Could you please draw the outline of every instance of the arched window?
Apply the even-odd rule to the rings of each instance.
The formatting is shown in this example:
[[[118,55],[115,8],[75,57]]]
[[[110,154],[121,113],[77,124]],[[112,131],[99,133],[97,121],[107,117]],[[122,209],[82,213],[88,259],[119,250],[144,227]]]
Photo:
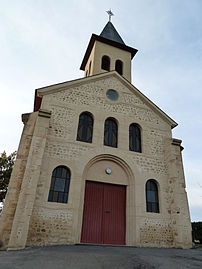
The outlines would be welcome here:
[[[151,179],[147,181],[146,186],[146,208],[147,212],[150,212],[159,213],[159,206],[158,191],[158,187],[156,181],[152,179]]]
[[[85,113],[81,113],[79,117],[79,121],[77,133],[77,141],[81,141],[85,142],[92,143],[93,127],[93,119],[92,115],[88,112],[83,112]]]
[[[110,58],[109,57],[105,55],[105,56],[102,57],[102,59],[101,68],[107,71],[110,71]]]
[[[68,199],[69,188],[70,182],[71,173],[69,169],[67,167],[63,166],[59,166],[55,168],[52,173],[51,184],[49,192],[48,201],[53,202],[63,203],[67,203]]]
[[[130,125],[129,130],[129,149],[130,151],[141,152],[141,133],[139,125],[133,123],[133,124]]]
[[[120,60],[116,60],[115,66],[115,70],[121,75],[123,75],[123,62]]]
[[[105,120],[104,133],[104,145],[110,146],[113,147],[117,147],[117,145],[118,129],[117,124],[115,120],[111,118],[109,118]]]

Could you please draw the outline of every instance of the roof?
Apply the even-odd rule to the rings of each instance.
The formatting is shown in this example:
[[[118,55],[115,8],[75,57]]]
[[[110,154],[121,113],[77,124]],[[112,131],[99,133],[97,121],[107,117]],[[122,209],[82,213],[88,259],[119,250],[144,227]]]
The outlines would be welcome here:
[[[120,43],[125,45],[124,41],[122,39],[117,31],[111,22],[109,21],[105,26],[100,35],[101,36],[107,39]]]
[[[99,74],[74,80],[60,83],[40,88],[36,89],[36,93],[35,97],[36,99],[36,96],[41,97],[44,95],[46,95],[57,92],[61,91],[70,87],[76,87],[76,86],[91,82],[111,76],[113,76],[120,80],[123,83],[130,89],[136,93],[144,102],[150,106],[152,110],[158,113],[163,118],[168,122],[171,127],[172,128],[176,127],[178,124],[163,111],[148,98],[140,91],[126,79],[115,71],[109,71],[111,72],[106,72]]]

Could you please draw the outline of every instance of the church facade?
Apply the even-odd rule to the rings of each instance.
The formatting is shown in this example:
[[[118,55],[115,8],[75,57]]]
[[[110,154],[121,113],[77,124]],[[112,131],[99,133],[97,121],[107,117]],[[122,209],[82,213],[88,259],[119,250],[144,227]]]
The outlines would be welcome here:
[[[172,137],[172,128],[176,127],[177,123],[167,115],[134,86],[131,83],[131,61],[138,50],[126,45],[109,20],[100,35],[93,34],[90,41],[82,62],[81,67],[85,74],[84,78],[44,87],[36,90],[35,97],[34,112],[22,115],[24,127],[19,146],[17,158],[11,178],[2,215],[0,219],[0,239],[6,249],[19,249],[29,246],[84,243],[160,247],[177,247],[188,248],[192,246],[190,217],[185,184],[181,151],[182,151],[181,140]]]

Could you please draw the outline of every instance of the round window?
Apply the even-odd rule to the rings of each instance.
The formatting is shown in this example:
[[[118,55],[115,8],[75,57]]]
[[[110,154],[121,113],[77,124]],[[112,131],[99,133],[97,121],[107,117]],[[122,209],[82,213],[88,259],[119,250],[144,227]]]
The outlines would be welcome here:
[[[107,89],[106,95],[108,98],[109,99],[112,101],[114,101],[118,100],[118,95],[117,91],[113,90],[114,89],[109,89],[108,91]]]

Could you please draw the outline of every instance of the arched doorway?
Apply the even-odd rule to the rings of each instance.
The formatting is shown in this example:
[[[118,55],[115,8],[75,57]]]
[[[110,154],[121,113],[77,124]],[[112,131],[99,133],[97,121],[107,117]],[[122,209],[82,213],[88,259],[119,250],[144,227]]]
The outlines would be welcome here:
[[[129,182],[129,174],[124,163],[120,159],[110,155],[102,155],[96,157],[88,163],[85,173],[85,188],[83,212],[81,239],[81,243],[108,244],[115,244],[124,245],[126,242],[126,208],[127,198],[126,189]]]

